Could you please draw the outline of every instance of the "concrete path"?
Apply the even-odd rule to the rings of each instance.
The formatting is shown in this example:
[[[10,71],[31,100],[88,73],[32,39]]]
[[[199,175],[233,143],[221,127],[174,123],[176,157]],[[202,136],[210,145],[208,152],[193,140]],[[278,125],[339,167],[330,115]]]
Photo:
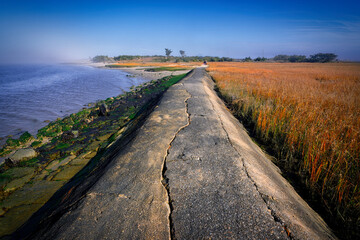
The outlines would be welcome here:
[[[204,70],[199,68],[184,80],[170,88],[164,95],[159,105],[149,117],[126,148],[117,155],[107,167],[107,171],[97,182],[75,208],[65,214],[49,229],[36,239],[217,239],[333,239],[332,234],[321,219],[295,192],[292,188],[281,176],[278,169],[268,160],[257,146],[253,144],[243,128],[226,109],[213,90],[213,83]]]

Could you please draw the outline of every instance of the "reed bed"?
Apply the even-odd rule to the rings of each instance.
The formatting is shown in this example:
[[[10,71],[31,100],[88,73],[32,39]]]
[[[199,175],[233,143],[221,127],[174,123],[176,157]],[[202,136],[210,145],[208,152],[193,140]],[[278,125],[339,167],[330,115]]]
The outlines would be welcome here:
[[[215,81],[221,94],[237,116],[251,127],[251,131],[260,139],[274,150],[275,155],[282,164],[286,170],[296,173],[314,196],[319,197],[321,202],[334,217],[339,219],[347,225],[359,227],[360,203],[360,63],[330,63],[326,64],[308,63],[210,63],[209,72]]]

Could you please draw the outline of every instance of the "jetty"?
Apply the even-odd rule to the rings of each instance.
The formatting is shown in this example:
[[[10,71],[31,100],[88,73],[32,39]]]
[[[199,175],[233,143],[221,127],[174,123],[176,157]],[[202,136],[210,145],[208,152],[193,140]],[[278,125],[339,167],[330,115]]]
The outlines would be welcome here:
[[[11,238],[48,239],[244,239],[335,239],[329,228],[317,213],[311,209],[282,176],[280,171],[265,154],[251,139],[242,125],[228,110],[214,89],[214,82],[203,68],[196,68],[185,78],[167,90],[153,110],[139,125],[133,133],[107,156],[108,164],[75,187],[55,196],[61,200],[55,210],[46,205],[15,233]]]

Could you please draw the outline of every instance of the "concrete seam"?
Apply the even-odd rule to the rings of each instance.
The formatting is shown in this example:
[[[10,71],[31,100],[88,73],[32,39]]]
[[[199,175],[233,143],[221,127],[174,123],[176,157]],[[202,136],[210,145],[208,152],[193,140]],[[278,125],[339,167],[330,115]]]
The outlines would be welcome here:
[[[218,113],[215,109],[214,105],[210,98],[208,94],[207,95],[209,100],[213,108],[213,109],[217,116],[221,124],[222,129],[223,129],[230,144],[235,151],[239,156],[241,158],[243,167],[246,174],[255,187],[256,191],[257,191],[267,207],[270,211],[271,212],[271,216],[273,217],[275,222],[279,223],[284,229],[286,232],[289,239],[291,240],[295,239],[292,235],[289,229],[285,223],[279,218],[275,212],[271,207],[266,200],[265,196],[259,191],[258,187],[254,181],[249,174],[246,167],[244,162],[244,158],[241,157],[241,155],[234,146],[230,138],[228,133],[225,128],[222,120]]]
[[[191,122],[190,118],[190,114],[188,111],[188,100],[192,97],[190,93],[185,89],[185,91],[191,96],[187,97],[184,101],[185,105],[185,111],[187,115],[187,122],[188,123],[183,126],[182,125],[174,135],[169,144],[169,146],[164,157],[164,159],[162,169],[162,178],[161,182],[165,189],[167,193],[168,200],[168,204],[170,211],[169,215],[170,233],[170,239],[174,240],[175,238],[176,240],[174,226],[172,216],[173,207],[171,198],[170,193],[169,180],[167,176],[166,175],[167,168],[166,164],[168,155],[169,155],[169,151],[173,142],[180,131],[189,126]]]

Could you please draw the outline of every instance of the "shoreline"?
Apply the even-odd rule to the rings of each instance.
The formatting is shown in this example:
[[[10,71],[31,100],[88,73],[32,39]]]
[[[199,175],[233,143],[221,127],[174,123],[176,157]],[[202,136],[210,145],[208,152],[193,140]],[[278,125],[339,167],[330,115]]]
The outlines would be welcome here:
[[[36,139],[32,136],[23,136],[18,139],[12,139],[14,145],[10,145],[5,149],[1,149],[4,157],[11,159],[0,167],[0,207],[0,225],[5,226],[0,233],[0,237],[10,234],[15,230],[48,201],[54,193],[64,185],[80,171],[88,171],[82,169],[90,164],[92,168],[96,168],[99,160],[114,144],[118,139],[127,134],[128,128],[137,123],[139,116],[146,115],[165,91],[172,85],[184,78],[185,75],[172,76],[148,82],[114,98],[109,98],[100,102],[95,106],[50,123],[39,131]],[[18,151],[31,150],[36,154],[16,160],[9,150],[17,154]]]
[[[127,78],[140,78],[148,82],[160,79],[165,77],[170,76],[185,74],[191,71],[191,69],[180,71],[172,71],[152,72],[148,72],[144,70],[152,67],[143,67],[121,68],[112,68],[104,67],[110,63],[95,63],[87,61],[83,61],[85,62],[63,63],[63,65],[86,66],[96,68],[114,70],[119,70],[122,72],[128,73]],[[57,121],[55,120],[45,120],[46,124],[42,127],[36,129],[28,130],[17,131],[16,133],[4,136],[0,136],[0,150],[6,145],[6,140],[12,138],[17,139],[23,134],[30,131],[33,132],[37,132],[34,136],[36,139],[36,135],[40,129],[45,128],[51,122]],[[88,109],[97,104],[92,102],[90,103],[85,103],[82,108],[71,114],[75,114],[85,109]],[[6,157],[0,157],[0,167],[5,161]],[[62,119],[70,115],[66,114],[56,119]],[[122,94],[127,93],[124,92],[112,97],[116,97]],[[103,101],[105,99],[99,99],[99,101]]]
[[[13,128],[13,130],[6,133],[0,136],[0,149],[4,146],[8,138],[18,138],[27,131],[31,133],[36,135],[37,131],[42,128],[49,124],[48,122],[57,120],[56,118],[63,118],[73,113],[80,111],[85,108],[88,108],[96,103],[96,101],[92,101],[84,102],[81,108],[75,111],[65,112],[61,115],[56,116],[55,118],[51,116],[45,118],[44,120],[37,124],[42,126],[33,127],[29,126],[24,128],[23,127]],[[144,82],[148,82],[152,80],[156,80],[169,75],[176,75],[181,74],[186,72],[175,72],[175,74],[172,72],[164,72],[160,74],[155,73],[146,72],[142,70],[129,69],[120,69],[115,69],[120,71],[124,74],[128,74],[125,76],[129,79],[136,78],[142,79]],[[112,69],[110,68],[106,68],[104,63],[79,62],[75,63],[69,63],[55,64],[58,65],[65,65],[82,66],[86,66],[94,68],[105,69]],[[123,92],[119,92],[115,95],[109,97],[116,97]],[[104,100],[104,98],[100,98],[97,100]],[[0,166],[1,164],[1,157],[0,159]],[[123,90],[127,91],[127,88]]]
[[[130,76],[142,78],[148,80],[155,80],[171,75],[178,75],[187,73],[192,70],[191,69],[179,71],[169,71],[153,72],[149,72],[145,71],[145,69],[152,68],[158,66],[141,66],[112,68],[106,67],[106,65],[112,64],[110,63],[95,63],[87,61],[88,62],[84,61],[85,62],[73,63],[68,63],[70,64],[83,66],[87,66],[97,68],[113,70],[118,70],[131,74]]]

